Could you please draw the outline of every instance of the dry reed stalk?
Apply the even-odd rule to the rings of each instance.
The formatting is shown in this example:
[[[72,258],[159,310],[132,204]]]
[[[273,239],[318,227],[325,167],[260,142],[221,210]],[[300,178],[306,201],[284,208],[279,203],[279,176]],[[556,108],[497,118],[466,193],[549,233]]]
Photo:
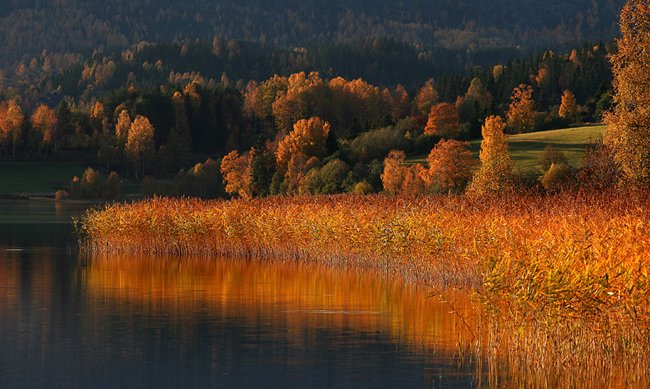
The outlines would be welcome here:
[[[642,385],[649,382],[650,334],[650,192],[609,192],[605,193],[564,193],[553,196],[515,194],[500,198],[433,197],[399,198],[381,196],[283,197],[246,201],[202,201],[190,199],[155,199],[123,205],[110,205],[100,211],[89,211],[80,224],[85,246],[92,251],[191,255],[229,255],[279,258],[381,269],[409,280],[423,281],[435,286],[473,287],[478,289],[489,325],[487,353],[521,377],[529,377],[524,385],[543,386],[573,386],[583,382],[621,382],[625,385]]]

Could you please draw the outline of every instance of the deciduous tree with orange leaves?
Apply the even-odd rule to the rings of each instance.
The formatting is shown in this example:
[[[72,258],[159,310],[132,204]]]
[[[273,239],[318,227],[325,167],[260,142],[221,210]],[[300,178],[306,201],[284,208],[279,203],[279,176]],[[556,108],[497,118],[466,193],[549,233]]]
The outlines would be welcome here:
[[[428,122],[423,132],[427,135],[432,135],[449,139],[456,138],[460,133],[459,115],[457,109],[452,105],[448,103],[441,103],[431,107],[428,118]]]
[[[32,115],[31,118],[32,127],[40,132],[42,145],[47,148],[53,147],[55,153],[58,149],[57,134],[57,118],[54,110],[45,105],[39,105]]]
[[[123,146],[127,143],[129,130],[132,124],[131,119],[127,110],[122,110],[119,114],[115,129],[117,141]]]
[[[429,192],[446,193],[455,193],[463,190],[472,177],[473,172],[477,162],[473,157],[471,151],[468,149],[469,143],[455,140],[448,140],[442,139],[431,151],[427,159],[429,168],[423,172],[423,178],[427,186]]]
[[[311,117],[313,118],[300,120],[294,124],[292,132],[279,142],[276,152],[276,160],[278,171],[284,178],[285,184],[284,186],[287,193],[294,193],[300,186],[300,180],[309,169],[314,166],[314,162],[325,156],[327,152],[326,143],[330,130],[330,124],[317,117]]]
[[[432,106],[438,102],[439,98],[439,94],[434,85],[433,79],[429,79],[431,80],[427,80],[420,90],[419,90],[414,99],[414,108],[416,113],[424,116],[428,114]]]
[[[467,190],[468,194],[477,196],[496,194],[513,189],[513,166],[510,155],[507,137],[505,133],[506,124],[500,116],[490,116],[486,120],[482,128],[482,135],[483,139],[481,143],[480,158],[481,165],[474,175],[470,184]]]
[[[402,185],[404,181],[407,169],[404,164],[406,157],[404,151],[398,151],[392,150],[384,161],[384,169],[381,178],[383,186],[385,192],[396,195],[402,193]]]
[[[617,39],[617,52],[610,57],[614,79],[613,110],[605,116],[605,121],[608,125],[604,138],[604,143],[611,150],[622,175],[622,180],[628,185],[650,187],[650,49],[650,2],[646,0],[630,0],[623,8],[620,15],[621,38]]]
[[[21,108],[16,100],[0,103],[0,142],[6,151],[11,146],[13,156],[15,159],[17,147],[22,138],[22,128],[24,120],[24,116]]]
[[[253,155],[249,152],[241,155],[235,150],[223,157],[220,168],[224,183],[226,192],[232,195],[237,195],[242,198],[247,199],[252,198],[252,165]]]
[[[534,130],[535,124],[535,113],[533,108],[534,102],[532,96],[533,92],[532,87],[522,84],[514,89],[511,97],[511,101],[507,115],[507,126],[511,133],[524,133]]]

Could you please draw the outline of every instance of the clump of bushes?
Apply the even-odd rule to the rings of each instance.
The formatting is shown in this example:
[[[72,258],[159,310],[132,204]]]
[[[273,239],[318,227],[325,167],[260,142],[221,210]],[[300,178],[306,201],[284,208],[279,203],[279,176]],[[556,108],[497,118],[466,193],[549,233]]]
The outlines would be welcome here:
[[[219,163],[209,158],[209,159],[202,163],[198,163],[193,167],[185,170],[181,169],[171,182],[160,181],[150,177],[146,177],[142,180],[141,187],[141,193],[145,196],[163,196],[180,197],[185,196],[203,198],[214,198],[225,197],[225,192],[222,183]]]
[[[85,171],[81,179],[77,176],[73,177],[70,187],[68,192],[61,190],[56,192],[55,197],[58,200],[67,198],[80,199],[101,199],[112,200],[122,197],[122,185],[118,174],[113,171],[106,178],[95,170],[89,167]]]

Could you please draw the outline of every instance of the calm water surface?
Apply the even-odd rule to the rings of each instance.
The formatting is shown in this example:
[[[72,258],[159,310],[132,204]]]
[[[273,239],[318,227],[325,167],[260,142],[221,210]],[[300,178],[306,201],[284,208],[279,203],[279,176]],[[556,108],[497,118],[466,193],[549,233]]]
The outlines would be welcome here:
[[[407,286],[378,274],[275,261],[261,261],[230,258],[178,258],[107,256],[82,257],[74,249],[77,241],[72,233],[71,217],[79,214],[88,205],[45,201],[0,201],[0,387],[263,387],[268,388],[337,387],[416,388],[476,386],[474,366],[457,362],[457,344],[469,335],[451,306],[471,318],[471,305],[465,293],[446,292],[447,302],[428,297],[431,291],[423,287]]]

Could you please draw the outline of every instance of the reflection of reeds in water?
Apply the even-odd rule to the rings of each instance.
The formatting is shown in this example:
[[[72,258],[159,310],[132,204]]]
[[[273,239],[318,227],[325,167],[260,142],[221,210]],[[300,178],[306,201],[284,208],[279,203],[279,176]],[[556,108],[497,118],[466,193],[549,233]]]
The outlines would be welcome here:
[[[650,381],[650,267],[650,198],[647,192],[606,193],[566,193],[555,196],[514,195],[499,199],[473,199],[461,197],[430,197],[406,200],[383,197],[338,196],[334,197],[278,198],[251,201],[209,202],[158,199],[127,205],[110,206],[103,211],[87,214],[80,229],[88,236],[87,247],[97,252],[108,251],[189,254],[227,254],[347,264],[386,270],[389,274],[422,280],[435,285],[475,286],[479,289],[487,319],[489,343],[484,349],[524,381],[551,386],[587,382],[615,385],[619,383],[643,386]]]
[[[227,317],[245,316],[247,322],[266,320],[281,324],[296,338],[289,341],[303,341],[301,334],[327,329],[348,329],[358,333],[387,333],[394,342],[414,348],[433,349],[451,354],[456,353],[459,343],[471,342],[471,338],[459,315],[449,315],[449,304],[429,297],[430,289],[411,285],[376,274],[363,274],[354,271],[292,262],[222,259],[209,260],[193,258],[178,259],[127,255],[94,255],[88,263],[87,274],[87,285],[93,298],[138,304],[156,313],[169,312],[188,318],[205,314],[205,310]],[[446,295],[460,312],[471,320],[474,309],[467,293],[451,292]]]

